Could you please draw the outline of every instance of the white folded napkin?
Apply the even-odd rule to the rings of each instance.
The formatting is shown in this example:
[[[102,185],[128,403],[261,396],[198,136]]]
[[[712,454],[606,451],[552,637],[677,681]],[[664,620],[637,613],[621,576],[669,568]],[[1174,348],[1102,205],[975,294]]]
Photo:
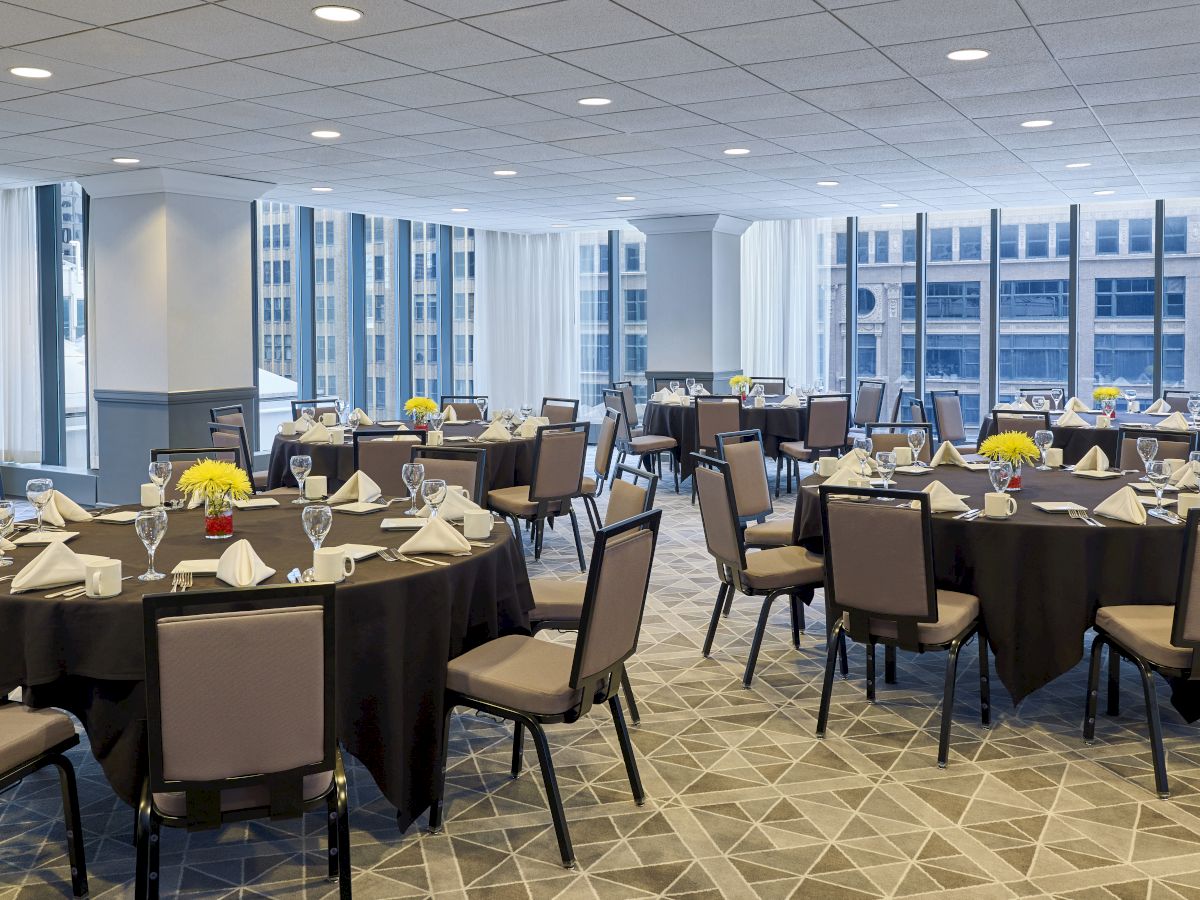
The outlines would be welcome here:
[[[963,495],[957,495],[939,481],[934,480],[923,488],[923,493],[929,494],[931,512],[935,513],[956,512],[965,512],[970,509],[963,500]],[[919,509],[919,501],[912,501],[911,505],[912,509]]]
[[[1009,410],[1012,408],[1010,404],[1005,402],[999,402],[992,408],[998,410]]]
[[[309,427],[310,423],[302,416],[294,420],[293,424],[297,433],[302,433]]]
[[[443,411],[443,422],[454,422],[459,421],[454,406],[447,406]]]
[[[857,468],[838,468],[833,475],[828,477],[824,482],[825,485],[838,486],[857,486],[866,487],[867,485],[862,483],[861,477],[858,473]]]
[[[957,448],[949,441],[944,441],[938,448],[931,461],[931,467],[936,467],[942,465],[954,465],[964,467],[968,466],[965,459]]]
[[[356,470],[350,478],[327,501],[332,504],[357,501],[362,502],[374,502],[382,496],[382,491],[378,484],[360,470]]]
[[[310,428],[299,438],[299,442],[307,444],[318,443],[331,443],[331,435],[329,430],[324,424],[317,422]]]
[[[797,408],[803,405],[799,397],[794,394],[788,394],[780,403],[780,407],[791,408]]]
[[[359,417],[359,422],[360,426],[371,426],[375,424],[371,417],[363,410],[359,407],[355,407],[352,413],[357,413]]]
[[[24,591],[42,589],[83,582],[85,576],[85,563],[93,561],[99,561],[106,557],[77,554],[62,542],[55,542],[49,544],[14,577],[10,586],[12,594]]]
[[[712,395],[710,391],[702,385],[697,385],[696,390],[696,395],[701,396],[707,396]]]
[[[1164,430],[1179,431],[1188,431],[1190,426],[1186,417],[1181,412],[1175,412],[1158,422],[1157,427]]]
[[[1090,410],[1090,407],[1073,395],[1066,403],[1064,408],[1069,411],[1080,412],[1086,412]]]
[[[419,553],[469,553],[471,549],[470,542],[447,521],[439,516],[430,520],[414,535],[399,548],[406,554]]]
[[[493,421],[477,439],[481,441],[493,441],[506,442],[511,440],[512,436],[500,421]]]
[[[838,470],[848,470],[858,473],[863,469],[863,451],[852,450],[838,458]],[[868,472],[872,474],[878,473],[878,465],[875,460],[868,456],[865,457],[865,467]]]
[[[1145,524],[1147,520],[1147,512],[1133,489],[1126,485],[1098,505],[1094,510],[1094,514],[1135,524]]]
[[[50,498],[43,510],[42,517],[44,523],[58,527],[64,526],[67,521],[75,522],[90,521],[93,516],[60,491],[56,489],[52,491]]]
[[[444,518],[450,521],[462,521],[466,512],[481,511],[481,507],[476,504],[467,496],[465,491],[460,488],[456,490],[448,489],[445,498],[439,508],[438,513],[438,518]],[[419,512],[419,516],[427,518],[430,516],[430,506],[424,505]]]
[[[665,405],[682,405],[683,399],[678,395],[667,390],[664,397],[659,402]]]
[[[1012,403],[1010,407],[1012,410],[1029,411],[1034,410],[1031,404],[1024,400],[1019,400],[1019,401]]]
[[[536,436],[538,427],[550,424],[549,418],[540,416],[531,416],[526,418],[516,430],[515,436],[525,438],[531,438]]]
[[[408,434],[397,434],[387,440],[395,442],[415,443],[419,443],[421,439],[418,435]]]
[[[246,539],[239,539],[222,554],[219,560],[217,570],[217,578],[234,587],[247,587],[256,585],[275,574],[275,570],[267,566],[260,558]]]
[[[17,545],[9,541],[2,537],[0,537],[0,553],[6,553],[16,549]]]
[[[1171,407],[1162,398],[1158,398],[1144,411],[1148,414],[1165,414],[1171,412]]]
[[[1092,471],[1103,472],[1108,471],[1111,463],[1104,451],[1098,446],[1094,446],[1086,452],[1082,458],[1075,465],[1074,472],[1087,472]]]
[[[1194,468],[1191,464],[1185,463],[1175,470],[1172,475],[1169,483],[1179,489],[1185,490],[1196,489],[1199,483]]]
[[[1057,427],[1088,427],[1088,423],[1083,419],[1073,410],[1068,410],[1053,423]]]

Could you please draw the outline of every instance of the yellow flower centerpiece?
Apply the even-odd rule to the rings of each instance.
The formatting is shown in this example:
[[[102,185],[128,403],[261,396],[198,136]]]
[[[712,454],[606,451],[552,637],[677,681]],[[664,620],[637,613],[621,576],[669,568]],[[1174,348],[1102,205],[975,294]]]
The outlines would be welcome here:
[[[405,412],[412,416],[414,422],[418,425],[424,425],[427,417],[437,412],[438,408],[437,404],[431,399],[424,397],[413,397],[406,402],[404,408]]]
[[[1009,462],[1012,466],[1012,477],[1009,483],[1009,489],[1018,491],[1021,487],[1021,465],[1026,462],[1032,463],[1040,458],[1040,452],[1030,436],[1023,432],[1009,431],[996,434],[984,440],[978,449],[979,454],[989,459]]]
[[[753,385],[753,381],[749,376],[741,375],[737,375],[729,378],[729,386],[744,399]]]
[[[252,487],[246,472],[234,463],[221,460],[204,459],[189,467],[179,478],[176,488],[190,498],[202,498],[205,505],[205,538],[222,540],[231,537],[233,533],[232,504],[234,500],[244,500],[252,494]]]
[[[1115,417],[1116,402],[1121,395],[1121,391],[1119,388],[1110,386],[1101,386],[1095,388],[1092,393],[1093,399],[1098,402],[1104,414],[1110,418]]]

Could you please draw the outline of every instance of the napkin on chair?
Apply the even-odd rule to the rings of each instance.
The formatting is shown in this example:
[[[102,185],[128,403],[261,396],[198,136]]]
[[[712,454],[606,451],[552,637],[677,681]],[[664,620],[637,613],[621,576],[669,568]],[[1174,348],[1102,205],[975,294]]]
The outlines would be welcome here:
[[[1170,479],[1171,485],[1182,490],[1188,490],[1195,489],[1200,485],[1200,481],[1198,481],[1194,467],[1190,464],[1185,462],[1174,471]]]
[[[1073,410],[1067,410],[1053,423],[1057,427],[1088,427],[1088,423],[1083,419]]]
[[[1160,421],[1157,426],[1159,429],[1175,431],[1188,431],[1190,427],[1188,420],[1181,412],[1175,412]]]
[[[431,519],[424,525],[407,541],[399,549],[405,554],[420,553],[470,553],[471,545],[463,535],[439,515],[439,517]]]
[[[474,503],[462,488],[456,488],[450,485],[442,503],[439,507],[438,518],[443,518],[449,521],[462,521],[466,512],[474,512],[481,511],[481,507]],[[427,503],[420,510],[418,515],[425,518],[430,518],[430,508]]]
[[[1072,396],[1065,405],[1065,410],[1076,412],[1086,412],[1090,410],[1089,406],[1085,404],[1076,397]]]
[[[1096,515],[1103,516],[1134,524],[1145,524],[1147,520],[1147,511],[1132,488],[1126,485],[1098,505],[1094,510]]]
[[[382,496],[382,492],[377,483],[364,473],[356,470],[353,475],[326,501],[331,504],[347,502],[374,502]]]
[[[1154,401],[1144,412],[1148,414],[1166,414],[1172,411],[1170,406],[1161,398]]]
[[[458,420],[457,414],[453,406],[447,406],[443,411],[443,422],[457,422]]]
[[[800,408],[803,404],[799,397],[794,394],[789,394],[780,402],[780,406],[786,408]]]
[[[359,424],[362,426],[372,426],[375,424],[373,419],[363,410],[359,407],[355,407],[352,414],[357,413],[359,417]]]
[[[42,517],[44,523],[59,527],[64,526],[67,521],[75,522],[90,521],[93,516],[60,491],[56,489],[52,491],[50,498],[43,510]]]
[[[101,556],[77,554],[60,541],[48,545],[13,578],[10,588],[13,594],[21,591],[42,589],[83,582],[85,577],[85,562],[102,560]]]
[[[501,422],[497,420],[492,422],[477,439],[483,441],[491,441],[506,442],[512,439],[511,435]]]
[[[1109,470],[1111,463],[1104,451],[1098,446],[1094,446],[1086,452],[1082,458],[1074,466],[1074,472],[1105,472]]]
[[[255,586],[275,574],[275,570],[265,565],[247,539],[240,539],[224,551],[219,560],[216,575],[219,580],[237,588]]]
[[[516,430],[515,436],[523,438],[532,438],[536,436],[538,427],[550,424],[549,418],[540,416],[528,416]]]
[[[956,512],[967,512],[970,508],[966,505],[961,496],[956,494],[939,481],[934,480],[923,488],[923,492],[929,495],[931,512],[935,513]],[[914,510],[920,507],[919,501],[912,501],[911,506]]]
[[[862,461],[863,457],[858,450],[852,450],[838,458],[838,470],[849,470],[855,473],[859,473],[863,467]],[[865,465],[866,470],[872,474],[878,474],[878,465],[876,461],[869,456],[866,456]]]
[[[327,444],[331,442],[331,435],[329,429],[320,422],[314,424],[306,431],[302,435],[299,439],[300,443],[310,444],[315,443],[325,443]]]
[[[953,465],[963,467],[967,466],[965,459],[957,448],[949,441],[944,441],[938,448],[931,461],[931,467],[936,467],[942,465]]]

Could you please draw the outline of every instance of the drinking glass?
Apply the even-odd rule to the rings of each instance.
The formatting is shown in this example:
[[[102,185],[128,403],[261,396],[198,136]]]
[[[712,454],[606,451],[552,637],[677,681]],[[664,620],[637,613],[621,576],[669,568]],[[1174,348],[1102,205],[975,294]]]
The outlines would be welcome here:
[[[486,397],[478,397],[473,399],[475,404],[478,408],[480,413],[481,421],[487,421],[487,413],[488,401]]]
[[[521,406],[521,416],[523,421],[531,416],[533,411],[533,407],[528,405]]]
[[[815,392],[818,394],[825,394],[825,384],[824,379],[818,378],[815,384]]]
[[[343,424],[347,421],[345,417],[345,412],[347,404],[340,398],[335,400],[334,405],[339,424]]]
[[[1036,468],[1040,471],[1046,471],[1051,469],[1046,463],[1046,451],[1053,444],[1054,436],[1053,431],[1041,429],[1034,432],[1034,443],[1040,453],[1040,463]]]
[[[1150,462],[1155,459],[1158,449],[1158,439],[1151,437],[1138,437],[1136,444],[1137,452],[1143,463],[1148,475],[1149,467]],[[1141,480],[1148,480],[1144,478]]]
[[[785,382],[789,397],[796,395],[796,382],[794,378],[788,377]]]
[[[1189,395],[1187,403],[1187,408],[1192,418],[1193,427],[1200,427],[1200,393],[1193,393]]]
[[[1188,463],[1197,480],[1197,486],[1195,490],[1200,491],[1200,451],[1194,451],[1189,453],[1188,458]],[[4,534],[2,528],[0,528],[0,535]]]
[[[173,466],[169,460],[156,460],[149,463],[148,474],[153,484],[158,488],[159,496],[159,507],[165,508],[165,488],[173,474]]]
[[[26,484],[26,498],[35,507],[38,522],[36,532],[43,532],[43,512],[45,507],[51,500],[53,493],[53,481],[48,478],[29,479]]]
[[[810,396],[813,392],[813,386],[811,382],[805,382],[802,387],[802,392],[805,397]]]
[[[15,505],[12,501],[0,499],[0,539],[6,538],[13,526],[15,518]],[[0,568],[12,565],[14,561],[11,557],[0,555]]]
[[[868,477],[867,466],[873,445],[872,439],[865,437],[855,437],[853,443],[853,448],[855,453],[858,457],[860,468],[860,474],[864,479]]]
[[[1127,389],[1124,394],[1127,405],[1127,411],[1132,410],[1132,404],[1137,400],[1137,391],[1132,389]]]
[[[512,424],[515,414],[512,408],[504,408],[501,413],[501,417],[504,425],[507,430],[512,430]]]
[[[883,482],[883,488],[885,491],[890,489],[890,480],[896,469],[896,457],[894,452],[886,452],[882,451],[876,454],[876,459]],[[878,498],[885,502],[889,502],[891,498]]]
[[[1046,403],[1045,397],[1041,395],[1035,395],[1031,397],[1031,404],[1035,411],[1043,411],[1045,407]]]
[[[165,508],[160,507],[152,510],[146,510],[138,513],[134,521],[135,531],[148,552],[148,567],[146,572],[139,577],[139,581],[147,582],[163,579],[166,575],[155,570],[155,553],[167,530],[168,518]]]
[[[1025,394],[1024,390],[1018,390],[1017,397],[1015,402],[1019,405],[1025,402]]]
[[[429,418],[430,423],[434,431],[441,432],[445,419],[445,411],[439,411],[430,415]]]
[[[1064,391],[1060,388],[1055,388],[1051,390],[1051,396],[1053,404],[1053,408],[1057,411],[1060,407],[1063,397]]]
[[[357,430],[361,423],[361,416],[356,410],[351,412],[347,421],[352,431]]]
[[[685,384],[688,395],[695,395],[696,381],[694,377],[689,377],[685,379]]]
[[[291,457],[289,463],[290,469],[298,484],[300,492],[298,497],[291,502],[295,504],[306,504],[310,502],[305,495],[305,481],[310,473],[313,465],[312,457],[307,455],[297,455]]]
[[[670,394],[677,394],[681,383],[677,380],[671,380],[669,383]]]
[[[302,409],[302,416],[308,425],[315,424],[315,409],[312,407],[307,407]]]
[[[912,429],[907,432],[907,437],[908,443],[913,453],[914,464],[922,468],[927,464],[920,460],[919,456],[926,440],[926,433],[924,429]]]
[[[1163,492],[1170,479],[1170,469],[1165,460],[1151,459],[1146,464],[1147,478],[1154,489],[1156,500],[1156,507],[1149,513],[1157,517],[1170,519],[1175,517],[1165,513],[1162,507]]]
[[[320,549],[323,541],[331,529],[333,517],[331,508],[326,503],[311,503],[302,512],[302,524],[305,532],[312,543],[315,551]]]
[[[447,492],[447,482],[442,479],[427,479],[422,482],[420,489],[422,495],[426,503],[430,508],[430,518],[436,518],[439,507],[444,500]]]
[[[420,463],[407,463],[402,466],[402,477],[409,491],[410,499],[410,508],[405,511],[405,515],[415,516],[419,513],[416,504],[417,497],[423,483],[425,474],[424,465]]]
[[[1013,468],[1011,462],[1004,460],[994,460],[989,463],[988,472],[991,483],[994,491],[1000,493],[1005,492],[1011,479],[1013,472]]]

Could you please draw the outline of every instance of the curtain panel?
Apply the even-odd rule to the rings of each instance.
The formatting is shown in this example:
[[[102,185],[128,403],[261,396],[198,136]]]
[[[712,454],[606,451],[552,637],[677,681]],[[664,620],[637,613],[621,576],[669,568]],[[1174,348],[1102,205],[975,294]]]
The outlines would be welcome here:
[[[0,411],[0,462],[40,463],[42,452],[41,427],[41,371],[36,204],[35,188],[0,189]]]

